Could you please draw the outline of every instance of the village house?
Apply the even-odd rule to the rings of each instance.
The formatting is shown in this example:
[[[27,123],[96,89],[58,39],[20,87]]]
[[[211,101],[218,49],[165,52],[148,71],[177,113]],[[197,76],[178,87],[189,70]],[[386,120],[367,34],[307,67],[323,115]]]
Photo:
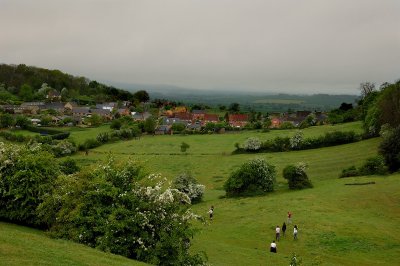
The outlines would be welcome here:
[[[61,99],[61,95],[57,90],[53,89],[54,90],[50,90],[46,96],[46,100],[47,99],[51,101],[60,101]]]
[[[131,114],[130,110],[128,109],[130,108],[119,108],[117,111],[118,114],[122,116],[130,116]]]
[[[96,109],[100,109],[109,110],[110,112],[115,108],[117,108],[117,103],[115,102],[107,102],[109,103],[97,104],[96,105]]]
[[[94,108],[89,110],[91,114],[96,114],[108,120],[111,120],[112,119],[112,115],[111,110],[107,109],[96,109]]]
[[[90,115],[90,108],[88,107],[73,107],[72,111],[72,115],[75,117],[85,117],[89,115]]]
[[[248,122],[249,116],[246,114],[229,114],[228,117],[228,122],[231,127],[237,128],[241,128],[248,124]]]
[[[204,114],[203,121],[202,121],[203,123],[202,124],[204,125],[208,123],[218,123],[219,121],[219,116],[216,114]]]
[[[50,110],[54,110],[59,113],[64,113],[65,107],[64,107],[65,105],[61,102],[52,102],[48,103],[43,104],[45,105],[40,105],[39,107],[41,111]]]
[[[192,117],[191,113],[186,112],[182,112],[180,113],[176,113],[174,114],[174,118],[178,118],[183,121],[187,123],[192,123]]]
[[[155,134],[158,135],[171,134],[171,126],[169,125],[161,125],[157,127],[155,131]]]
[[[144,121],[152,116],[151,115],[149,112],[131,112],[131,118],[132,116],[133,120],[138,121]]]
[[[73,111],[71,110],[75,107],[78,107],[78,104],[74,102],[67,102],[66,104],[65,102],[64,109],[66,110]]]
[[[197,121],[204,120],[204,115],[205,117],[206,111],[204,110],[192,110],[192,119],[193,121]]]

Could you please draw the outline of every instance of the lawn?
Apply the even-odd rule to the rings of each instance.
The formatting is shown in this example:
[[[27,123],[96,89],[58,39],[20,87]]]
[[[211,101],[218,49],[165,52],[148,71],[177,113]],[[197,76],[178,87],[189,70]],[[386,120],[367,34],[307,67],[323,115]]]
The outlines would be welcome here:
[[[68,241],[49,238],[46,234],[41,231],[21,226],[0,222],[0,265],[14,266],[25,265],[55,265],[59,266],[63,265],[67,266],[72,265],[83,265],[87,266],[92,265],[116,266],[123,265],[147,265],[147,264],[128,259],[124,257],[102,252],[102,251]]]
[[[353,165],[360,166],[366,158],[376,155],[380,139],[376,138],[349,144],[318,149],[288,152],[232,155],[236,141],[241,143],[250,136],[257,136],[261,139],[292,135],[296,130],[278,130],[265,133],[254,131],[245,131],[238,133],[216,135],[164,136],[145,136],[138,140],[122,141],[102,146],[92,150],[86,155],[79,153],[73,157],[83,166],[104,161],[110,153],[118,160],[125,161],[129,159],[137,160],[144,164],[149,173],[160,173],[169,179],[184,171],[190,171],[207,188],[203,202],[192,206],[196,213],[207,216],[207,211],[211,204],[215,206],[215,220],[206,224],[194,223],[199,230],[193,240],[193,251],[206,251],[211,265],[288,265],[292,253],[296,252],[303,260],[303,265],[397,265],[400,254],[400,229],[398,225],[400,221],[400,175],[363,177],[342,179],[337,178],[342,169]],[[276,191],[264,196],[231,199],[224,197],[223,184],[231,172],[247,160],[255,157],[262,157],[277,167],[277,180]],[[299,191],[289,191],[281,173],[284,166],[300,161],[305,162],[310,166],[307,172],[315,188]],[[299,226],[299,240],[295,242],[291,239],[293,227],[288,226],[288,235],[278,243],[278,254],[268,253],[268,247],[274,236],[274,228],[285,220],[287,211],[293,212],[293,222]],[[306,137],[317,136],[333,130],[346,130],[362,131],[360,122],[341,125],[314,127],[303,130]],[[359,186],[346,186],[345,183],[362,182],[373,181],[377,184]],[[191,146],[186,153],[181,153],[179,147],[183,140]],[[75,136],[82,140],[96,131],[91,131]],[[12,255],[10,259],[23,259]]]

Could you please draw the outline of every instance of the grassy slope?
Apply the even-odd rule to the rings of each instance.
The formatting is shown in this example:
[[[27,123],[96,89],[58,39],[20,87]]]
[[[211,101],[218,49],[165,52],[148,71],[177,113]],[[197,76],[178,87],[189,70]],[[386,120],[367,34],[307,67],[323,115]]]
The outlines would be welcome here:
[[[10,266],[17,265],[104,265],[110,266],[115,265],[146,265],[146,264],[115,255],[106,253],[86,246],[74,243],[69,241],[53,239],[49,238],[41,231],[21,226],[0,222],[0,265],[6,265]]]
[[[189,170],[207,187],[204,202],[192,207],[197,213],[205,215],[210,205],[215,205],[215,220],[206,226],[198,225],[200,232],[195,236],[193,249],[206,251],[212,265],[287,265],[292,252],[297,252],[303,259],[305,265],[396,265],[400,252],[400,230],[397,225],[400,221],[400,212],[399,175],[353,179],[336,179],[342,168],[354,165],[359,165],[367,158],[376,154],[380,139],[372,139],[356,143],[320,149],[293,152],[231,155],[236,142],[243,142],[247,137],[256,135],[262,138],[272,138],[279,134],[291,135],[294,131],[272,131],[268,133],[246,132],[235,134],[200,136],[147,136],[140,139],[104,145],[90,152],[89,157],[79,154],[75,157],[84,165],[103,160],[110,151],[119,159],[124,160],[131,158],[143,161],[148,167],[149,172],[161,172],[164,176],[171,178],[182,171]],[[277,166],[278,174],[277,192],[261,197],[231,199],[219,198],[225,194],[221,188],[229,173],[243,162],[255,156],[261,156]],[[284,165],[304,160],[309,166],[308,174],[316,187],[301,191],[289,191],[281,173]],[[278,244],[278,254],[271,254],[267,251],[269,243],[274,238],[274,227],[284,221],[288,210],[292,211],[294,222],[299,225],[299,241],[293,242],[289,236]],[[306,136],[316,136],[332,130],[361,130],[358,122],[346,125],[317,127],[304,130]],[[363,186],[345,186],[344,183],[357,181],[374,180],[378,184]],[[183,140],[191,145],[187,154],[182,154],[178,147]],[[293,227],[288,227],[289,235]]]

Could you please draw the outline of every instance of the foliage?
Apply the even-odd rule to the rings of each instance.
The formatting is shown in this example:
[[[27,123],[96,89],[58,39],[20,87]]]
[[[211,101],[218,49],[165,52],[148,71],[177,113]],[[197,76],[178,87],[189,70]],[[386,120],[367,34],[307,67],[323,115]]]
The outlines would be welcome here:
[[[79,171],[80,169],[76,162],[76,161],[69,157],[59,163],[61,172],[67,175],[75,173]]]
[[[110,252],[154,264],[171,265],[191,265],[195,261],[203,265],[203,261],[198,254],[194,255],[189,254],[190,240],[194,232],[191,226],[190,220],[198,217],[185,207],[191,202],[186,194],[171,188],[162,189],[164,184],[157,175],[151,175],[143,181],[144,174],[141,165],[131,162],[122,165],[116,164],[112,159],[107,163],[71,176],[61,176],[56,180],[55,189],[51,194],[47,194],[45,200],[39,209],[40,217],[50,225],[50,232],[57,237],[65,238]]]
[[[96,140],[99,142],[103,143],[107,143],[110,139],[110,137],[108,133],[106,132],[101,132],[97,135]]]
[[[243,146],[246,151],[257,151],[261,148],[261,144],[262,144],[259,138],[255,137],[249,137],[245,142]]]
[[[154,133],[155,131],[156,126],[156,122],[152,117],[148,117],[150,118],[147,118],[144,122],[143,128],[145,132],[150,133]]]
[[[351,166],[345,169],[343,169],[339,177],[342,178],[346,177],[350,177],[359,176],[360,174],[356,167],[354,165],[352,166]]]
[[[19,128],[25,129],[32,124],[31,123],[31,122],[26,116],[22,115],[17,115],[15,118],[15,125],[21,127]]]
[[[302,144],[304,138],[304,134],[303,132],[299,130],[300,131],[296,131],[294,135],[290,138],[290,148],[294,150],[299,149],[301,148],[301,144]]]
[[[103,123],[103,119],[100,115],[96,114],[92,114],[90,117],[86,117],[85,119],[85,123],[86,123],[92,126],[98,126],[102,124]]]
[[[300,162],[295,165],[290,165],[286,166],[283,170],[283,177],[288,180],[289,188],[292,189],[301,189],[313,187],[312,183],[311,182],[308,178],[306,171],[307,166],[304,162]]]
[[[361,175],[383,175],[387,173],[387,167],[386,169],[384,158],[381,156],[377,156],[369,158],[368,158],[364,163],[359,169],[360,176]]]
[[[0,217],[14,222],[39,226],[42,224],[38,219],[36,212],[36,208],[43,200],[45,196],[53,188],[53,183],[60,171],[57,163],[52,154],[42,150],[41,145],[29,146],[25,146],[7,145],[0,142]]]
[[[224,186],[227,196],[237,196],[245,194],[262,193],[269,192],[274,190],[274,185],[276,181],[276,173],[275,166],[268,163],[263,159],[257,158],[244,163],[240,168],[233,172],[229,177]]]
[[[10,114],[6,113],[4,114],[0,114],[0,128],[7,128],[13,126],[15,123],[13,116]]]
[[[184,142],[182,142],[180,146],[181,153],[182,152],[186,152],[187,149],[190,148],[190,145]]]
[[[121,120],[119,119],[114,119],[111,123],[110,128],[112,129],[119,130],[121,128],[122,124]]]
[[[280,129],[292,129],[296,127],[290,122],[286,121],[284,122],[280,125]]]
[[[181,123],[174,123],[173,125],[172,123],[171,129],[175,132],[179,132],[185,130],[186,127],[185,124]]]
[[[399,125],[390,133],[385,136],[379,147],[379,152],[384,158],[385,162],[388,167],[390,172],[394,172],[400,169],[400,125]]]
[[[60,157],[64,156],[71,155],[77,151],[75,144],[65,139],[60,141],[56,140],[52,141],[52,143],[50,144],[46,144],[44,147],[45,149],[46,145],[48,145],[49,149],[49,151],[53,153],[55,157]]]
[[[189,173],[185,172],[178,175],[173,182],[173,188],[177,189],[182,192],[186,194],[190,199],[192,203],[196,203],[201,201],[204,193],[205,187],[204,185],[199,184],[196,178],[194,177]]]

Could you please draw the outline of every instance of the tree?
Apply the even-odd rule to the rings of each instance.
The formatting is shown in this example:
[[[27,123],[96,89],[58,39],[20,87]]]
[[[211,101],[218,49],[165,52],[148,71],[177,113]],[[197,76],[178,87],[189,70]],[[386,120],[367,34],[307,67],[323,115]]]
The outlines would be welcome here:
[[[92,126],[98,126],[102,124],[103,120],[101,116],[97,114],[93,114],[89,117],[85,118],[85,122],[91,125]]]
[[[64,87],[61,91],[61,99],[62,101],[66,101],[68,98],[69,93],[68,89]]]
[[[31,225],[41,225],[42,223],[37,215],[37,207],[43,202],[45,195],[49,194],[53,186],[54,181],[60,173],[58,163],[50,153],[42,150],[41,146],[37,146],[31,147],[27,146],[7,145],[0,142],[0,148],[2,151],[2,155],[0,158],[0,174],[1,178],[0,187],[0,218],[6,219],[15,222]]]
[[[17,114],[16,119],[15,125],[20,127],[24,129],[28,127],[30,124],[31,126],[31,122],[26,116],[22,115],[18,115]]]
[[[7,128],[13,126],[15,123],[13,116],[10,114],[6,113],[4,114],[0,114],[0,128]]]
[[[379,153],[384,157],[386,165],[388,166],[389,170],[389,171],[394,172],[400,169],[400,125],[399,125],[392,131],[385,136],[379,147]]]
[[[33,90],[31,86],[27,84],[23,84],[20,89],[19,93],[19,97],[24,101],[31,101],[33,98]]]
[[[139,101],[140,102],[148,102],[150,98],[148,93],[146,93],[148,92],[144,90],[140,90],[133,94],[133,96],[134,99]]]
[[[143,127],[145,132],[152,134],[155,132],[156,125],[156,121],[151,117],[147,118],[144,122],[144,123]]]
[[[305,171],[307,167],[308,166],[304,163],[300,162],[295,165],[290,165],[286,166],[283,170],[283,177],[288,180],[289,188],[292,189],[301,189],[308,188],[312,187],[312,184],[307,175]]]
[[[374,91],[375,91],[375,84],[370,82],[364,82],[360,83],[360,85],[359,90],[360,88],[362,98],[364,98],[368,95]]]
[[[240,104],[238,103],[233,103],[231,104],[230,105],[228,111],[230,111],[232,113],[239,113],[240,111]]]
[[[224,186],[227,196],[235,196],[253,194],[258,194],[273,191],[276,180],[276,173],[275,166],[268,163],[263,159],[257,158],[244,163],[240,168],[233,172],[225,183]]]

